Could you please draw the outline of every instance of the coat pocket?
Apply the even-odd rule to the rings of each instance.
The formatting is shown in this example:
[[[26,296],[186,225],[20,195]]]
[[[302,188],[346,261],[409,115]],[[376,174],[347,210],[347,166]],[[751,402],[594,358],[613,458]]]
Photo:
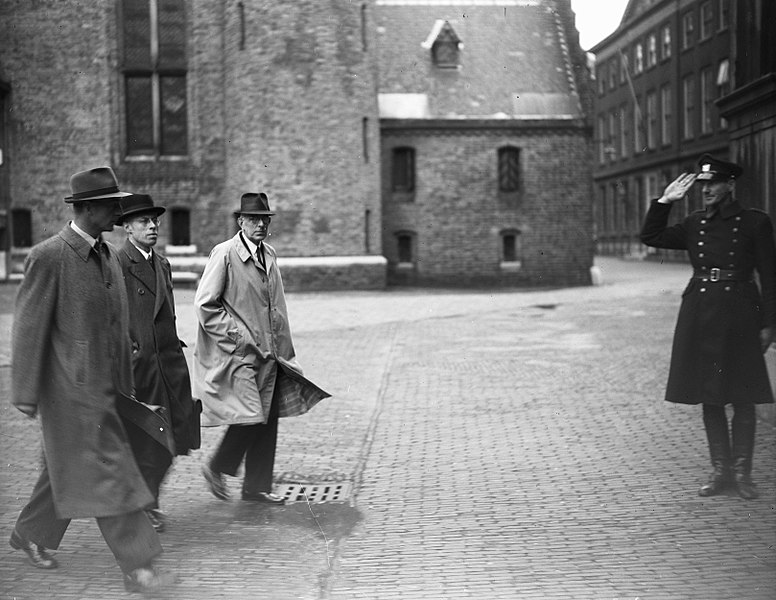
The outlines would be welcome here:
[[[88,354],[89,344],[85,341],[75,341],[74,343],[73,356],[75,368],[75,384],[81,386],[86,385],[87,380],[89,352]]]

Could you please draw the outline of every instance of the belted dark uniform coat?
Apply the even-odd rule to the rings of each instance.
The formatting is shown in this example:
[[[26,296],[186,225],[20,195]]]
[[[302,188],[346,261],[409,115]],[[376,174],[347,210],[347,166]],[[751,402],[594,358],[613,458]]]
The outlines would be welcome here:
[[[189,371],[175,325],[175,311],[170,262],[156,251],[152,253],[153,267],[128,239],[120,249],[119,256],[126,285],[130,317],[129,329],[135,385],[135,395],[140,402],[164,407],[164,415],[170,424],[175,454],[187,454],[189,450],[198,448],[200,440],[198,414],[194,414]]]
[[[771,220],[767,214],[755,209],[745,209],[736,201],[726,203],[710,215],[704,210],[692,212],[678,224],[667,226],[671,205],[652,201],[641,231],[641,242],[654,247],[686,250],[695,273],[683,293],[675,331],[666,396],[667,401],[687,404],[772,403],[773,396],[759,340],[760,329],[776,325],[776,254]],[[714,281],[713,268],[736,271],[735,280]],[[752,278],[756,273],[759,284]]]
[[[56,513],[59,518],[105,517],[137,511],[150,505],[154,500],[137,466],[117,405],[121,398],[131,401],[133,390],[127,299],[116,248],[106,244],[107,252],[101,261],[88,243],[67,225],[55,236],[33,247],[25,261],[24,276],[17,295],[12,337],[12,403],[36,405],[42,429],[43,450],[50,478]]]

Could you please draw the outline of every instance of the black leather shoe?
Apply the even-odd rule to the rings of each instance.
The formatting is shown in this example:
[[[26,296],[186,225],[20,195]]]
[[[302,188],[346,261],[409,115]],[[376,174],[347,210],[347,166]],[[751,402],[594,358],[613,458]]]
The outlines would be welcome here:
[[[285,504],[285,498],[268,492],[242,492],[242,500],[277,505],[281,505]]]
[[[14,529],[9,542],[11,547],[17,550],[23,550],[26,554],[30,563],[34,566],[41,569],[54,569],[58,567],[58,563],[53,557],[48,554],[46,548],[24,539]]]
[[[749,476],[744,474],[734,474],[734,480],[735,486],[740,497],[749,500],[757,499],[759,496],[754,484]]]
[[[152,592],[163,588],[175,583],[176,579],[174,575],[170,573],[163,573],[158,571],[152,567],[142,567],[124,574],[124,583],[126,592],[140,593]]]
[[[699,496],[706,497],[717,495],[721,493],[728,485],[729,481],[728,473],[715,470],[709,477],[708,482],[701,486],[698,492]]]
[[[145,511],[152,525],[157,532],[157,533],[161,533],[165,531],[166,527],[166,515],[161,511],[157,509],[150,509]]]
[[[228,500],[229,494],[223,475],[223,474],[212,470],[208,464],[202,467],[202,473],[209,486],[210,490],[215,497],[222,500]]]

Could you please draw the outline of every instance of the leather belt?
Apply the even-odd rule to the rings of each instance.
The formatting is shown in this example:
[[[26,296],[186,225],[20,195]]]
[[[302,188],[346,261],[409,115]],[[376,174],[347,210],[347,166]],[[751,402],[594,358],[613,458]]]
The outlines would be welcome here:
[[[697,279],[714,282],[723,281],[752,281],[752,271],[745,271],[729,270],[717,268],[712,268],[707,271],[703,271],[695,270],[692,278]]]

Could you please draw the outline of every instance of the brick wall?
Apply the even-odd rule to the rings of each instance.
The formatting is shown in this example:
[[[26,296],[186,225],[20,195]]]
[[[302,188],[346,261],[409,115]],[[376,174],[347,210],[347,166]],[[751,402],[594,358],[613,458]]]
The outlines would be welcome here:
[[[484,130],[434,130],[393,129],[384,131],[383,155],[390,158],[393,147],[410,146],[416,150],[416,189],[412,202],[390,191],[390,161],[386,159],[383,171],[383,193],[384,253],[388,260],[392,282],[465,285],[482,284],[553,284],[574,285],[589,284],[593,253],[590,231],[592,216],[589,183],[589,142],[584,128],[580,125],[569,128],[501,128]],[[499,192],[497,182],[497,149],[505,144],[521,148],[521,190],[506,197]],[[522,249],[519,269],[504,270],[501,265],[501,233],[505,230],[519,230]],[[398,268],[396,232],[411,231],[416,234],[416,261],[412,273]]]

